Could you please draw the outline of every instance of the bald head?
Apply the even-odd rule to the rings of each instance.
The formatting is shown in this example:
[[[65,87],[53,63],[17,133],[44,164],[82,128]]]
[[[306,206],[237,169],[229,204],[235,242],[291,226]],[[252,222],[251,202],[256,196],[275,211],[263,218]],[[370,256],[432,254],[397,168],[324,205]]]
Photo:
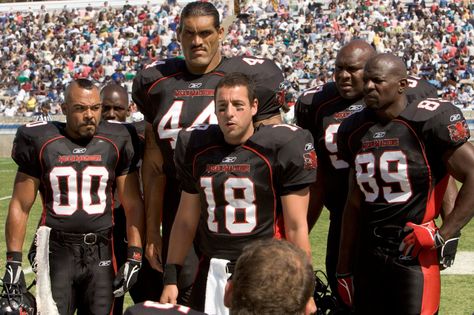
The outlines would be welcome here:
[[[366,65],[366,69],[379,68],[384,71],[385,74],[392,76],[398,79],[407,78],[407,69],[404,61],[400,58],[392,54],[388,53],[382,53],[375,56],[368,61]]]
[[[124,122],[129,114],[129,99],[127,89],[115,83],[112,83],[107,85],[102,89],[100,94],[102,103],[102,118],[105,120],[112,120]]]
[[[407,77],[407,71],[406,66],[402,59],[392,54],[378,54],[368,61],[364,69],[364,101],[368,107],[378,112],[382,116],[389,119],[396,117],[406,106],[405,90],[408,86]]]
[[[356,39],[343,46],[337,55],[335,66],[335,78],[336,86],[341,96],[346,99],[357,100],[363,98],[363,70],[366,63],[370,59],[375,55],[375,51],[372,46],[363,40]]]

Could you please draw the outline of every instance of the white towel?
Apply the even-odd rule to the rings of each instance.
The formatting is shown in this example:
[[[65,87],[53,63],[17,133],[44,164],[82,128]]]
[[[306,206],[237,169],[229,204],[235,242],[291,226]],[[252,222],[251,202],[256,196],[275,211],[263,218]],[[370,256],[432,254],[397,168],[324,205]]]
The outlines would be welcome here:
[[[49,239],[51,228],[44,226],[40,226],[36,233],[36,246],[37,244],[35,260],[37,267],[37,282],[36,299],[38,315],[60,315],[52,295],[50,274],[49,255]]]
[[[231,274],[227,272],[227,264],[231,261],[223,259],[211,258],[210,265],[207,280],[206,290],[205,309],[205,313],[211,315],[229,315],[229,310],[224,304],[224,294],[227,281]]]

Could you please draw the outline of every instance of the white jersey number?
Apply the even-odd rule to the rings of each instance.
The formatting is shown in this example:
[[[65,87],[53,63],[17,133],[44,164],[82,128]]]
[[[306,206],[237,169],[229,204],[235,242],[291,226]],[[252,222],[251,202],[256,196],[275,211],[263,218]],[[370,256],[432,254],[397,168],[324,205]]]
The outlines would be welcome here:
[[[325,132],[325,136],[324,140],[326,149],[331,153],[329,156],[332,164],[335,169],[339,169],[348,168],[349,164],[343,160],[339,159],[337,154],[338,152],[337,144],[336,139],[337,132],[340,125],[340,123],[335,123],[337,124],[331,124],[326,128]]]
[[[182,100],[175,100],[168,111],[162,118],[159,123],[157,128],[158,134],[160,139],[169,139],[172,149],[175,149],[177,137],[180,130],[184,127],[184,128],[196,125],[203,124],[207,122],[210,124],[217,124],[217,119],[215,115],[215,110],[214,101],[211,102],[198,116],[193,123],[189,126],[183,126],[180,124],[180,120],[182,113],[184,101]]]
[[[253,182],[248,178],[233,177],[226,180],[224,184],[224,194],[227,204],[225,207],[225,227],[230,234],[244,234],[252,232],[257,225],[256,210],[255,199],[256,199]],[[207,222],[209,230],[216,233],[220,232],[218,228],[218,223],[215,214],[216,207],[214,194],[213,192],[212,177],[202,177],[200,182],[204,190],[208,207],[208,218]],[[236,214],[239,210],[245,213],[245,218],[244,222],[236,222]],[[243,194],[243,198],[235,198],[235,190],[242,190]]]
[[[53,197],[53,210],[56,214],[68,216],[73,214],[79,207],[79,196],[82,196],[82,207],[87,213],[92,215],[96,214],[100,214],[105,211],[106,203],[106,188],[109,174],[106,168],[102,166],[87,166],[82,173],[82,180],[79,186],[77,172],[72,166],[66,166],[64,167],[57,167],[53,168],[49,175]],[[92,200],[95,195],[96,200]]]
[[[374,202],[381,192],[384,199],[389,203],[406,202],[412,195],[412,191],[410,182],[408,177],[407,160],[406,156],[401,150],[384,152],[377,163],[375,156],[371,153],[357,154],[355,161],[356,176],[358,184],[365,196],[366,202]],[[376,170],[377,166],[379,168],[381,179],[387,184],[399,183],[399,191],[394,192],[391,185],[384,185],[380,188],[375,178]]]

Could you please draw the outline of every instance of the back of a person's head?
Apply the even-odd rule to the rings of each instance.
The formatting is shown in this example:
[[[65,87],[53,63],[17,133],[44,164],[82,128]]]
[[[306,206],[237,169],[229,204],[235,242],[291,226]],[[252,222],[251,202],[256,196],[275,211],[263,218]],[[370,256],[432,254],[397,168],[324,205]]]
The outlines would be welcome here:
[[[304,251],[286,241],[272,239],[263,241],[257,241],[246,247],[236,264],[232,279],[233,286],[230,310],[230,315],[289,315],[304,314],[306,305],[314,290],[314,277],[312,267]]]

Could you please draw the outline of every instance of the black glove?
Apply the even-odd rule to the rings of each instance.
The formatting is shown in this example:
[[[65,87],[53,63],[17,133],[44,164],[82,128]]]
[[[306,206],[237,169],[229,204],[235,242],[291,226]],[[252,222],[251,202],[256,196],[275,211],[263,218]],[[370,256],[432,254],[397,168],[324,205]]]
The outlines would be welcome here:
[[[22,261],[22,252],[7,252],[6,258],[6,262],[5,273],[3,279],[3,283],[7,288],[10,292],[16,289],[26,290],[26,285],[24,276],[21,265]]]
[[[132,247],[127,248],[127,259],[126,263],[122,266],[117,274],[113,283],[114,293],[113,291],[115,297],[119,297],[124,295],[136,282],[138,277],[138,273],[141,267],[142,257],[142,249],[138,247]]]
[[[456,237],[451,238],[447,240],[446,240],[442,246],[438,248],[438,254],[440,265],[440,269],[443,270],[451,266],[454,262],[455,257],[460,236],[460,234]]]

